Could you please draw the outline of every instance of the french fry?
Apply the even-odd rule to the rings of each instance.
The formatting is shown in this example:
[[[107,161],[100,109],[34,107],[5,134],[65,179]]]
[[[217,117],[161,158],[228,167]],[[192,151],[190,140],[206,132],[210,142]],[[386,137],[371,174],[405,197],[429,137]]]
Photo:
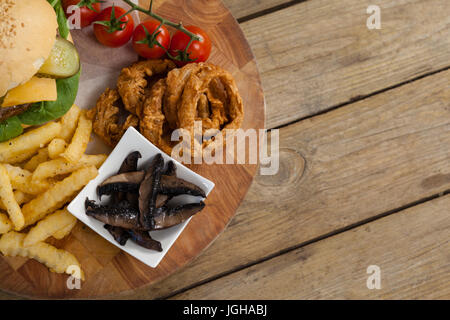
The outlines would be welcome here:
[[[15,191],[14,192],[14,197],[19,206],[31,200],[33,197],[32,195],[26,194],[18,190],[17,190]],[[6,206],[0,201],[0,209],[2,210],[6,210]]]
[[[60,209],[69,201],[87,184],[98,175],[98,169],[106,159],[107,155],[84,155],[92,133],[92,121],[86,117],[86,113],[75,105],[57,122],[52,122],[35,129],[29,128],[27,132],[16,138],[6,142],[0,143],[0,210],[5,210],[9,214],[0,213],[0,252],[7,256],[20,256],[34,259],[46,265],[53,272],[72,274],[75,278],[78,274],[71,267],[75,266],[80,268],[80,264],[72,254],[66,251],[58,249],[44,242],[48,238],[62,239],[71,233],[78,221],[65,209]],[[37,223],[27,234],[15,232]],[[84,279],[81,269],[75,269],[81,271],[80,277]]]
[[[49,155],[47,147],[42,149],[40,149],[37,154],[33,157],[24,165],[24,169],[29,171],[32,172],[36,169],[39,164],[48,160]]]
[[[73,224],[68,225],[65,227],[57,231],[52,235],[54,238],[59,240],[64,238],[70,234],[72,230],[75,226],[78,220],[76,219],[71,223]]]
[[[79,160],[86,150],[87,146],[89,142],[92,131],[92,121],[86,118],[85,113],[82,113],[80,117],[78,122],[78,126],[75,132],[71,142],[64,152],[61,156],[69,162],[74,163]]]
[[[3,234],[9,232],[13,227],[13,225],[7,215],[0,213],[0,234]]]
[[[24,193],[18,190],[17,189],[14,193],[15,198],[19,205],[21,205],[32,200],[34,197],[33,195]]]
[[[18,137],[5,142],[0,143],[0,162],[4,162],[7,163],[17,161],[17,158],[26,153],[28,154],[33,152],[33,155],[40,148],[48,143],[53,139],[58,136],[61,130],[61,124],[56,122],[52,122],[33,130],[31,130],[23,134]]]
[[[33,181],[31,172],[24,169],[7,164],[3,165],[7,171],[10,178],[13,189],[21,191],[27,194],[36,195],[40,194],[44,192],[50,188],[51,184],[47,181],[39,180],[41,181]]]
[[[9,158],[8,163],[13,164],[18,164],[23,162],[31,158],[36,154],[37,150],[33,149],[33,150],[22,152],[24,153]]]
[[[15,230],[19,230],[23,228],[25,221],[21,209],[14,196],[14,195],[10,179],[7,171],[4,166],[0,164],[0,199],[5,207],[11,220],[13,223]]]
[[[59,157],[65,150],[67,148],[67,144],[64,139],[59,138],[55,138],[49,143],[48,148],[48,154],[50,159],[55,159]]]
[[[23,242],[23,247],[28,247],[33,245],[39,242],[42,242],[60,230],[68,227],[69,226],[73,226],[76,222],[76,218],[65,209],[64,210],[60,210],[46,217],[42,220],[38,222],[36,226],[31,229],[28,233]]]
[[[3,255],[12,257],[19,256],[34,259],[42,263],[52,271],[58,273],[65,273],[70,274],[75,277],[77,277],[76,273],[71,274],[70,270],[75,266],[81,270],[81,266],[76,257],[69,252],[55,247],[43,242],[39,242],[31,246],[27,247],[23,247],[23,241],[26,236],[26,234],[11,231],[0,238],[0,251]],[[84,281],[84,275],[82,271],[80,273],[80,278]]]
[[[77,126],[78,120],[80,116],[81,112],[81,110],[78,106],[74,105],[73,105],[69,111],[61,118],[62,129],[59,135],[59,137],[63,139],[67,142],[70,142]]]
[[[25,218],[25,227],[35,223],[43,218],[51,212],[58,209],[68,201],[82,188],[98,175],[98,172],[95,166],[91,166],[77,170],[68,177],[61,181],[56,183],[55,185],[45,192],[23,206],[22,211]]]
[[[37,167],[33,174],[32,179],[34,181],[40,181],[44,180],[48,178],[66,174],[71,173],[81,168],[90,166],[94,166],[98,168],[103,164],[107,157],[106,155],[83,155],[78,162],[74,163],[69,162],[63,158],[60,158],[42,163]]]

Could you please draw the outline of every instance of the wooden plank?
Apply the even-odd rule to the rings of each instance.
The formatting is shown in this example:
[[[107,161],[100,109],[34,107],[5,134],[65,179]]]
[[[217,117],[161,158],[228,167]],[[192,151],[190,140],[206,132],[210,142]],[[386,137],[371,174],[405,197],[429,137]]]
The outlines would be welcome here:
[[[450,66],[450,16],[444,8],[448,8],[448,0],[431,0],[427,1],[409,0],[381,0],[376,2],[381,8],[381,30],[369,30],[365,24],[369,15],[365,13],[368,6],[375,3],[371,0],[315,0],[304,2],[241,24],[254,52],[260,69],[267,102],[267,127],[272,128],[312,115],[336,105],[342,104],[362,95],[366,95],[446,67]]]
[[[293,1],[289,0],[248,0],[244,1],[240,0],[223,0],[224,4],[229,8],[232,13],[237,19],[245,17],[276,7]]]
[[[180,294],[174,299],[446,299],[450,298],[450,217],[449,213],[450,196],[445,196],[359,227],[355,229],[296,250]],[[369,290],[367,286],[368,277],[374,273],[367,274],[367,268],[372,265],[379,266],[381,288]]]
[[[262,12],[265,10],[272,8],[291,2],[291,0],[248,0],[244,1],[240,0],[224,0],[222,1],[225,5],[231,12],[236,19],[242,18],[257,13]],[[161,5],[165,1],[161,0],[154,0],[154,4],[153,7],[157,10]],[[140,5],[144,7],[148,7],[151,0],[139,0]],[[196,3],[200,0],[192,0],[190,2]],[[203,0],[204,2],[209,1],[207,0]]]
[[[449,83],[450,70],[414,82],[390,91],[284,128],[280,131],[280,172],[274,176],[257,177],[233,221],[216,242],[188,267],[154,286],[140,290],[131,297],[150,298],[165,296],[196,283],[218,276],[324,235],[450,189],[450,113],[449,109],[450,93]]]

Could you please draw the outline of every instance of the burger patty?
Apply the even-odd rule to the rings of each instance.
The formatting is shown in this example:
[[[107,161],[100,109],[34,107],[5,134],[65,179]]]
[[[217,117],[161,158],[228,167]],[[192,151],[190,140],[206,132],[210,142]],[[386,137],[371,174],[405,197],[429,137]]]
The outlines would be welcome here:
[[[24,105],[19,105],[15,106],[2,108],[0,106],[0,122],[2,122],[10,118],[21,114],[28,110],[30,108],[32,104],[22,104]]]

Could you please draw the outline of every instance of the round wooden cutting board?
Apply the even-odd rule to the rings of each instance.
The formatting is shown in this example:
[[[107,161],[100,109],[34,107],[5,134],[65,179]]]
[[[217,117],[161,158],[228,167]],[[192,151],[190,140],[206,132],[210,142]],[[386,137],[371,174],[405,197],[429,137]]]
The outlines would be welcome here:
[[[70,236],[62,240],[50,242],[56,246],[68,250],[79,259],[87,279],[81,283],[81,289],[68,290],[66,283],[69,276],[49,272],[47,268],[35,260],[0,256],[0,289],[9,293],[32,298],[100,298],[123,293],[127,294],[161,280],[187,264],[207,248],[229,223],[247,192],[257,171],[257,165],[202,165],[190,165],[191,169],[215,183],[215,188],[207,199],[205,210],[194,217],[157,268],[150,268],[100,237],[88,227],[79,222]],[[220,0],[156,0],[153,9],[159,14],[174,21],[183,21],[184,25],[194,24],[203,28],[210,34],[214,47],[209,62],[222,66],[234,75],[245,105],[245,118],[243,129],[263,129],[265,118],[264,99],[258,71],[253,54],[237,22]],[[148,6],[149,0],[140,0],[141,6]]]

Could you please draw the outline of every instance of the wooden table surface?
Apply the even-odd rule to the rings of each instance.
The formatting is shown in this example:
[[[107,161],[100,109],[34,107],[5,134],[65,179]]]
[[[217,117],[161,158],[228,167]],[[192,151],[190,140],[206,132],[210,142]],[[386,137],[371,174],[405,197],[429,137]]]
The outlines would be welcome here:
[[[258,176],[229,227],[203,254],[182,270],[153,286],[118,298],[225,299],[450,299],[450,9],[448,0],[310,0],[302,1],[280,0],[224,0],[240,23],[257,59],[267,102],[266,128],[280,130],[280,172],[274,176]],[[368,5],[377,4],[381,9],[381,30],[369,30],[366,25]],[[367,267],[377,265],[381,272],[381,288],[369,290]],[[15,298],[1,293],[1,298]]]

